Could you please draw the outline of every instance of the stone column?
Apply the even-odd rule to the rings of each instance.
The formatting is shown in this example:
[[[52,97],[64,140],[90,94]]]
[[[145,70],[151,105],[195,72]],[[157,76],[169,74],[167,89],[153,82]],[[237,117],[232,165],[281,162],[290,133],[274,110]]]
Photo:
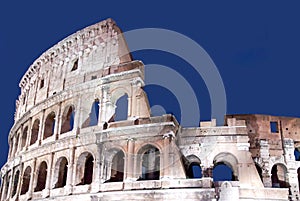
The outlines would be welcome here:
[[[172,141],[174,136],[175,136],[173,132],[171,131],[163,135],[163,142],[164,146],[161,154],[163,158],[162,162],[161,164],[160,162],[160,172],[161,176],[160,177],[164,179],[169,179],[172,177],[173,173],[172,169],[174,164],[174,156],[172,148]]]
[[[74,114],[75,112],[74,122],[74,126],[73,128],[75,131],[76,136],[80,131],[81,126],[80,123],[81,107],[81,103],[82,97],[80,96],[78,96],[77,105],[75,105]]]
[[[20,130],[19,128],[20,132],[18,138],[19,138],[18,141],[17,153],[19,150],[19,152],[23,150],[22,144],[23,130],[23,125],[22,123]]]
[[[260,148],[260,156],[265,167],[265,172],[264,169],[262,175],[263,179],[263,183],[265,187],[272,187],[271,175],[270,174],[271,171],[267,171],[270,169],[269,164],[269,145],[267,140],[260,140],[259,144]]]
[[[292,200],[298,200],[299,198],[299,185],[298,178],[297,167],[295,163],[294,149],[294,143],[293,139],[285,138],[284,138],[283,142],[283,146],[285,155],[284,155],[287,166],[287,174],[286,176],[290,185],[290,191],[292,194]]]
[[[109,91],[109,87],[107,86],[103,86],[102,89],[102,100],[100,100],[100,116],[98,120],[98,121],[102,126],[104,123],[104,122],[108,121],[110,117],[110,116],[107,115],[112,115],[111,111],[110,111],[113,107],[113,105],[110,99]]]
[[[128,148],[127,155],[127,163],[126,172],[125,172],[124,173],[126,182],[127,181],[134,181],[137,179],[134,176],[134,153],[135,139],[131,138],[130,138],[128,139],[127,140],[127,150]],[[125,168],[124,170],[125,171]]]
[[[28,195],[30,199],[32,196],[33,191],[34,193],[34,189],[36,185],[36,157],[35,159],[34,157],[33,162],[31,173],[30,184],[29,183]]]
[[[30,145],[30,141],[32,133],[32,116],[29,120],[28,130],[27,133],[27,137],[25,145],[25,149],[27,150],[29,145]]]
[[[75,149],[77,148],[70,146],[69,149],[69,160],[67,178],[66,185],[65,190],[66,188],[65,192],[67,195],[72,194],[73,188],[73,172],[76,172],[76,168],[74,168],[75,153]]]
[[[211,167],[207,167],[201,166],[202,172],[203,177],[208,177],[213,178],[213,165],[209,166]]]
[[[17,146],[16,143],[16,137],[15,135],[12,139],[12,145],[10,154],[10,158],[13,158],[15,155],[15,151]]]
[[[14,173],[12,170],[12,174],[11,174],[9,183],[9,187],[7,192],[6,199],[11,197],[13,182],[14,178],[14,174],[13,173]]]
[[[99,146],[97,146],[97,155],[95,155],[94,162],[93,180],[93,181],[91,185],[92,185],[91,193],[92,192],[99,192],[100,188],[100,175],[101,165],[101,161],[100,157],[101,147]]]
[[[165,134],[163,137],[163,145],[164,143],[163,153],[161,153],[163,156],[163,162],[164,163],[160,164],[160,172],[161,176],[160,177],[164,179],[168,179],[169,177],[169,172],[170,164],[169,155],[170,149],[169,151],[170,141],[170,137],[172,137],[168,134]]]
[[[48,166],[46,182],[45,189],[43,191],[43,198],[48,197],[50,193],[51,187],[52,180],[51,182],[52,174],[53,170],[54,172],[53,163],[54,153],[51,153],[49,162]]]
[[[128,98],[128,104],[130,107],[128,109],[128,116],[138,118],[140,115],[140,109],[141,111],[140,104],[140,98],[139,89],[141,88],[142,84],[139,79],[134,79],[131,83],[131,91],[132,89],[131,95],[129,100]]]
[[[45,124],[45,110],[43,110],[42,116],[42,120],[41,118],[40,122],[38,135],[38,139],[37,142],[38,140],[38,145],[41,145],[41,143],[43,139],[44,130]]]
[[[55,136],[55,140],[59,139],[60,132],[61,128],[62,110],[62,104],[60,101],[59,106],[59,107],[57,115],[55,117],[55,126],[53,135]]]
[[[21,164],[20,167],[19,172],[20,170],[19,175],[17,187],[16,194],[17,199],[16,199],[17,201],[21,190],[23,177],[22,178],[24,168],[24,164]]]
[[[5,194],[7,183],[7,172],[6,174],[3,178],[2,176],[2,183],[1,181],[2,186],[1,191],[1,198],[0,196],[1,201],[3,201],[5,199],[6,195]]]

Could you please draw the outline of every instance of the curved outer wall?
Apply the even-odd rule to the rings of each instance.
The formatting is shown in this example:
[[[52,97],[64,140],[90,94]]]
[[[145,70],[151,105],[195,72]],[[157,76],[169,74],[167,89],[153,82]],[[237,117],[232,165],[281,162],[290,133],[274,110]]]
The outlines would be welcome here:
[[[15,122],[9,134],[8,140],[10,147],[7,162],[1,169],[2,186],[0,200],[143,200],[286,200],[288,196],[288,188],[273,189],[265,182],[261,180],[250,151],[248,127],[243,119],[227,118],[226,126],[217,127],[214,120],[200,123],[200,128],[181,128],[173,115],[165,115],[157,117],[151,117],[147,96],[143,90],[144,82],[144,66],[142,61],[133,61],[121,32],[113,20],[108,19],[77,32],[58,43],[43,54],[32,64],[20,82],[21,94],[16,104]],[[214,182],[212,172],[216,164],[224,164],[232,168],[232,181]],[[190,169],[192,164],[201,169],[202,178],[191,178]],[[265,177],[271,177],[271,171],[267,170]],[[300,194],[297,190],[294,196]],[[125,102],[121,108],[121,102]]]

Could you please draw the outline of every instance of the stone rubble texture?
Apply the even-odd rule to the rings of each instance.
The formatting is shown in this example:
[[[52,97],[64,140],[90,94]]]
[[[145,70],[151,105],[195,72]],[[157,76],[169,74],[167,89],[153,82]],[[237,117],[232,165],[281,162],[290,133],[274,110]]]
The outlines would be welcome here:
[[[231,200],[299,200],[298,170],[300,163],[294,159],[294,150],[299,146],[300,119],[262,115],[226,115],[224,126],[216,126],[216,121],[200,122],[200,126],[195,128],[182,128],[173,115],[151,116],[147,96],[144,91],[144,66],[141,61],[133,60],[120,30],[112,19],[107,19],[77,32],[63,40],[42,54],[29,68],[20,82],[21,93],[16,103],[15,121],[8,138],[10,147],[7,162],[1,169],[1,200],[53,200],[64,201],[89,200],[93,201],[106,200]],[[231,168],[233,173],[232,181],[213,181],[213,168],[218,164],[224,164]],[[127,100],[127,118],[117,121],[117,102],[122,96]],[[192,165],[202,168],[202,178],[191,178]],[[270,122],[276,123],[276,132],[270,131]]]

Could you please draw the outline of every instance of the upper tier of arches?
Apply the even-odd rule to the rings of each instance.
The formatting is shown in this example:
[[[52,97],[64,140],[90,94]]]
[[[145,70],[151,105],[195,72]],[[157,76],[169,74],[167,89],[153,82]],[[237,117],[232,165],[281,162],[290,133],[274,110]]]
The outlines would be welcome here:
[[[33,63],[29,68],[21,80],[19,85],[21,89],[21,93],[16,103],[16,109],[15,120],[19,119],[25,113],[35,105],[52,96],[81,83],[99,78],[112,73],[118,65],[132,61],[132,59],[121,31],[112,19],[108,19],[85,28],[71,35],[58,43],[45,52],[37,59]]]

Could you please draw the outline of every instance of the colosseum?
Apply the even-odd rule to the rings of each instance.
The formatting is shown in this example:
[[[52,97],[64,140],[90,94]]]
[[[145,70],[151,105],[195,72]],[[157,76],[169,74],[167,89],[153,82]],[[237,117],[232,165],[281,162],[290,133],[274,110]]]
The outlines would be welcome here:
[[[297,148],[300,144],[300,119],[265,115],[226,115],[224,126],[217,126],[215,120],[200,122],[199,127],[185,128],[180,125],[174,116],[169,114],[158,116],[151,115],[147,96],[143,89],[144,83],[144,66],[141,61],[133,60],[121,31],[112,19],[107,19],[77,32],[61,41],[45,52],[30,66],[20,82],[21,93],[16,103],[15,121],[7,139],[10,147],[6,164],[1,168],[1,201],[50,200],[69,201],[132,200],[212,200],[218,201],[249,200],[269,201],[282,200],[299,200],[300,154]],[[221,166],[230,169],[230,177],[226,179],[216,179],[215,170]],[[126,106],[126,111],[119,111],[122,104]]]

